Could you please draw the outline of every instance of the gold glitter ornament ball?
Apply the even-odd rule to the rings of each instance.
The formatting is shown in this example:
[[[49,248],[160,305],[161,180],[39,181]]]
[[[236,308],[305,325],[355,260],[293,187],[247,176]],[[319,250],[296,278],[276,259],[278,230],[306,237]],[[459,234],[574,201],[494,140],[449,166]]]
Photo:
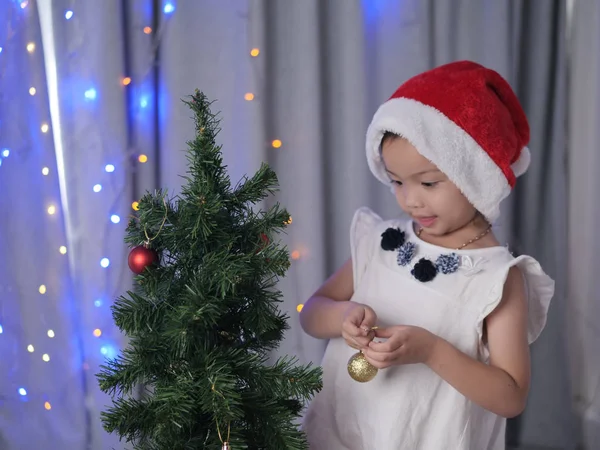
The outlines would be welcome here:
[[[349,359],[347,367],[349,375],[356,381],[361,382],[367,382],[373,379],[377,375],[378,369],[369,363],[365,357],[362,352],[358,352]]]

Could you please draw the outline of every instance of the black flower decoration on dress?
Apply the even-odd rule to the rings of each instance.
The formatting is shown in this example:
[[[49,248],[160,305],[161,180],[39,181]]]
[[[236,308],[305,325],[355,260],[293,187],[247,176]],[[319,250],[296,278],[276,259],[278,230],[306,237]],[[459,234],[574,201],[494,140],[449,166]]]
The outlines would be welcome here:
[[[422,258],[416,263],[411,272],[412,275],[418,280],[422,282],[427,282],[433,280],[437,274],[437,269],[435,264],[431,261],[425,258]]]
[[[383,250],[389,251],[393,251],[397,249],[404,244],[405,240],[405,233],[398,228],[389,228],[382,233],[381,246]]]

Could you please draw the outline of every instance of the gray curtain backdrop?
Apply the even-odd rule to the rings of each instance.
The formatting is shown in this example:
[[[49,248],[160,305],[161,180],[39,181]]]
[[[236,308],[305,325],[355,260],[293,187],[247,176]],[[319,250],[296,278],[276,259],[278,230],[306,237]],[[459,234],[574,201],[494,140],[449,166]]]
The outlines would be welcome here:
[[[569,182],[569,193],[568,222],[569,228],[568,251],[569,301],[567,310],[568,324],[569,359],[574,389],[574,404],[581,427],[580,434],[588,449],[597,447],[600,440],[600,329],[597,319],[600,315],[600,291],[598,287],[598,268],[600,264],[598,245],[595,238],[600,217],[600,203],[598,199],[600,184],[598,173],[600,166],[600,154],[597,149],[600,138],[600,92],[600,3],[593,0],[576,0],[573,5],[569,44],[570,73],[569,80],[569,114],[568,118],[569,134],[568,138],[569,160],[568,166]]]
[[[10,42],[23,49],[29,39],[38,39],[36,58],[9,52],[6,40],[2,55],[29,74],[22,81],[4,65],[0,85],[0,148],[8,141],[16,149],[42,149],[50,167],[62,165],[63,176],[52,179],[50,186],[27,183],[43,164],[35,152],[13,152],[0,167],[0,220],[0,326],[0,349],[11,363],[0,365],[0,449],[42,448],[84,449],[123,448],[100,428],[99,415],[109,400],[98,391],[94,376],[105,355],[124,343],[107,310],[112,300],[130,285],[122,236],[132,203],[144,190],[163,187],[176,194],[186,170],[185,142],[193,136],[193,122],[181,99],[199,88],[213,99],[222,119],[221,143],[233,182],[268,162],[276,169],[282,186],[277,198],[290,212],[294,221],[283,238],[296,258],[281,285],[291,327],[278,353],[296,354],[302,361],[319,363],[326,343],[304,335],[297,320],[297,308],[349,255],[348,231],[354,209],[366,204],[386,218],[400,214],[392,195],[372,177],[365,162],[364,135],[373,112],[404,80],[431,67],[458,59],[472,59],[500,71],[514,86],[530,118],[532,167],[505,205],[497,230],[514,252],[534,255],[558,284],[545,332],[532,348],[533,380],[528,410],[509,425],[509,444],[523,448],[574,449],[577,442],[592,450],[600,425],[598,335],[592,318],[600,303],[595,287],[596,252],[590,242],[599,214],[596,207],[594,177],[582,177],[600,167],[596,151],[600,77],[598,68],[600,11],[595,0],[578,0],[574,10],[570,50],[571,76],[567,80],[566,11],[562,0],[301,0],[178,0],[172,14],[154,10],[152,0],[73,2],[69,0],[37,0],[23,10]],[[26,346],[35,341],[45,345],[48,318],[64,342],[57,350],[65,359],[32,371]],[[46,204],[37,199],[53,194],[64,222],[57,229],[44,225]],[[70,376],[79,381],[69,383],[68,397],[59,396],[49,412],[37,402]],[[24,276],[51,268],[45,277],[60,281],[40,307],[40,276]],[[50,139],[38,140],[39,121],[49,119],[54,91],[60,120],[51,119]],[[38,247],[54,249],[60,239],[70,244],[67,255],[41,252],[33,261],[29,255]],[[36,401],[24,402],[16,393],[24,373]],[[3,125],[18,116],[30,139],[18,144],[17,130]],[[99,94],[95,102],[81,102],[81,96],[92,83]],[[35,107],[27,91],[32,82],[39,84]],[[106,270],[99,265],[101,257],[110,257],[111,265]],[[109,175],[103,168],[109,161],[118,169]],[[55,71],[59,77],[56,90],[48,76]],[[120,214],[121,224],[111,224],[110,214]],[[136,162],[141,152],[149,157],[146,164]],[[91,190],[95,182],[104,185],[100,194]],[[96,328],[102,328],[102,338],[92,336]],[[132,77],[129,86],[121,84],[124,76]],[[65,22],[66,10],[73,10],[73,17]],[[73,427],[73,417],[84,417]],[[567,226],[576,231],[567,238]]]

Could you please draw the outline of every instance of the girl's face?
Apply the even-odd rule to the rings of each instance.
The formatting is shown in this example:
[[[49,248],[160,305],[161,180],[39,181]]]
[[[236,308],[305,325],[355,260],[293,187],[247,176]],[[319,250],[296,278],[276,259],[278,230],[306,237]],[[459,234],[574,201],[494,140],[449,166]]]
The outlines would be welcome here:
[[[404,138],[392,138],[384,140],[382,147],[382,156],[387,171],[394,185],[396,199],[401,208],[408,214],[430,235],[439,237],[450,234],[467,226],[476,216],[476,210],[453,183],[432,163],[424,157]]]

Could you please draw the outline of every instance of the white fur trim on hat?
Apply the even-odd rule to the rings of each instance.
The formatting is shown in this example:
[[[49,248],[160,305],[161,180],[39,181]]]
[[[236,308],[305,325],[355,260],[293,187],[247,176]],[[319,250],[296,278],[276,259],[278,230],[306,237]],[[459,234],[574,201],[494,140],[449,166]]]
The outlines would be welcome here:
[[[523,147],[520,154],[519,158],[511,166],[512,170],[516,177],[523,175],[528,169],[531,161],[531,155],[528,147]]]
[[[417,101],[405,98],[393,98],[381,105],[375,114],[367,131],[366,146],[368,165],[375,176],[383,183],[389,185],[390,178],[385,169],[380,150],[381,141],[385,132],[392,132],[405,138],[417,149],[419,153],[437,166],[458,188],[474,207],[491,222],[498,219],[500,202],[509,195],[511,188],[504,174],[483,148],[467,133],[459,126],[438,110]],[[521,156],[515,164],[518,169],[522,170],[527,168],[530,158],[528,150],[521,152]]]

